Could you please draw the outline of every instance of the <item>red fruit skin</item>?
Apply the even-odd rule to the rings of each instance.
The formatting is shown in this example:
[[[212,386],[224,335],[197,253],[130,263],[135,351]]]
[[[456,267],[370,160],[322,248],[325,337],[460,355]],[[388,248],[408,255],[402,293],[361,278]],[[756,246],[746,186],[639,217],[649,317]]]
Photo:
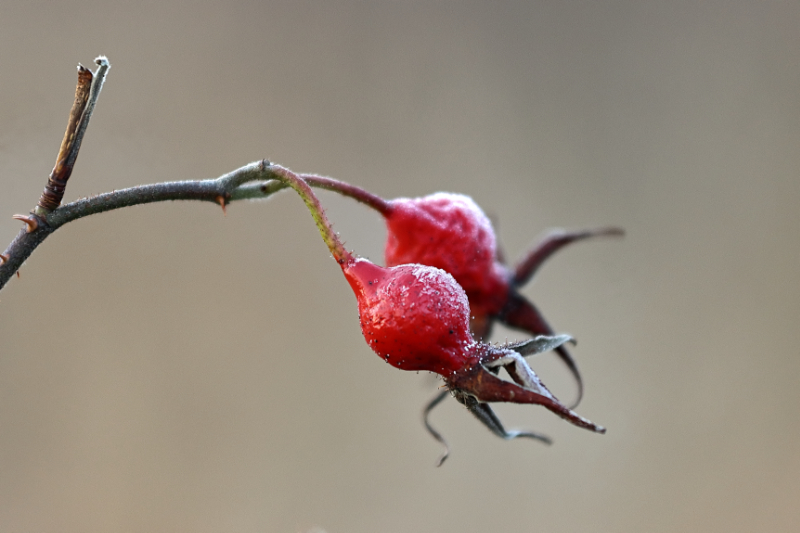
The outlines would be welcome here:
[[[450,273],[466,292],[475,318],[480,319],[488,315],[498,314],[507,302],[510,285],[510,272],[497,261],[497,245],[494,231],[488,218],[472,199],[464,195],[449,193],[436,193],[420,198],[398,198],[390,202],[391,208],[385,216],[388,232],[385,254],[386,265],[392,266],[410,263],[418,263],[434,266]]]
[[[416,264],[384,268],[363,259],[358,259],[342,265],[343,272],[357,298],[362,332],[369,346],[388,363],[403,370],[430,371],[446,376],[477,363],[474,349],[476,344],[469,331],[469,302],[464,291],[450,274],[438,268]]]

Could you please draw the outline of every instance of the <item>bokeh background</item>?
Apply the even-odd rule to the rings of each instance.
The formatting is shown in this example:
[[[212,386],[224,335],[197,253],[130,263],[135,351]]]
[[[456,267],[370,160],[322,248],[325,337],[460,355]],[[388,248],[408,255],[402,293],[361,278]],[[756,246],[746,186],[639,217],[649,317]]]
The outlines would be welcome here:
[[[431,417],[450,442],[453,455],[441,469],[433,466],[441,449],[421,427],[420,410],[437,385],[429,376],[398,372],[373,355],[361,338],[354,299],[299,199],[287,192],[268,201],[230,205],[226,216],[213,204],[179,203],[143,206],[84,219],[66,226],[45,242],[0,295],[0,530],[51,532],[297,532],[614,531],[800,531],[800,175],[800,4],[792,1],[614,2],[179,2],[150,2],[1,2],[0,18],[0,249],[20,230],[11,215],[32,209],[54,161],[74,92],[75,65],[105,53],[113,64],[66,195],[68,199],[149,182],[215,177],[264,156],[294,169],[346,179],[388,198],[448,190],[470,194],[496,221],[507,256],[517,258],[546,228],[618,224],[628,229],[626,239],[581,243],[556,255],[525,290],[557,328],[580,339],[574,352],[587,382],[580,413],[609,428],[604,437],[576,428],[538,407],[502,406],[498,410],[509,426],[535,429],[553,436],[554,445],[496,439],[451,400]],[[349,247],[379,262],[385,233],[379,217],[353,202],[324,192],[323,201]],[[534,360],[536,372],[566,401],[576,393],[568,373],[551,355]],[[520,336],[499,329],[496,341]]]

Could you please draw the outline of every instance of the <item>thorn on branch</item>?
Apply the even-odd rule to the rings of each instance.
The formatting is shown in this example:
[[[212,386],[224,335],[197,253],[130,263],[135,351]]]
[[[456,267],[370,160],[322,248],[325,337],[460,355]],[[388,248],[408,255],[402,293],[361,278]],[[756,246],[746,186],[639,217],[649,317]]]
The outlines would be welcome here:
[[[228,215],[227,214],[226,207],[226,201],[224,197],[225,196],[219,195],[216,198],[216,202],[221,206],[224,216]]]
[[[27,225],[27,233],[31,233],[39,228],[39,223],[36,217],[32,215],[21,215],[17,214],[12,216],[13,219],[19,220],[23,222]]]
[[[0,266],[4,265],[8,260],[8,258],[6,255],[0,254]]]

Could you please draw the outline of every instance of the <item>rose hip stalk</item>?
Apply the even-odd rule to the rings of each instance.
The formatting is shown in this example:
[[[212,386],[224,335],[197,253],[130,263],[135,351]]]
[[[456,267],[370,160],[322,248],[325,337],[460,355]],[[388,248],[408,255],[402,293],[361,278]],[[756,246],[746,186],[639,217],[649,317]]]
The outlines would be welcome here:
[[[348,196],[373,208],[384,216],[388,232],[385,253],[386,265],[393,266],[408,263],[418,263],[440,268],[450,273],[467,293],[471,310],[470,328],[476,338],[484,340],[490,336],[494,322],[498,321],[511,328],[537,335],[552,335],[553,331],[537,308],[519,292],[519,288],[530,280],[541,265],[553,254],[570,243],[598,236],[620,236],[624,234],[623,229],[612,227],[591,229],[573,232],[553,231],[526,253],[512,270],[505,266],[498,248],[495,232],[489,219],[470,197],[449,193],[438,193],[420,198],[385,200],[358,187],[330,178],[313,175],[301,175],[309,184]],[[583,382],[576,363],[564,345],[554,350],[570,370],[578,384],[578,396],[572,407],[576,407],[583,395]],[[433,405],[442,399],[436,398]]]
[[[502,346],[495,346],[476,341],[469,329],[470,303],[464,290],[448,272],[432,266],[411,263],[383,268],[364,259],[353,257],[345,248],[331,227],[317,198],[304,180],[285,168],[272,165],[271,170],[278,179],[298,192],[311,212],[325,242],[357,297],[362,332],[369,346],[388,363],[403,370],[428,370],[442,376],[449,391],[495,434],[506,439],[525,437],[548,441],[546,437],[532,433],[506,431],[486,402],[502,402],[539,404],[577,426],[604,434],[605,429],[574,413],[551,394],[522,357],[551,350],[570,340],[569,336],[540,336],[524,342]],[[496,374],[503,366],[515,383],[502,380]],[[435,437],[447,447],[440,435],[428,426]],[[442,395],[428,409],[442,400]],[[446,450],[439,464],[448,456]]]

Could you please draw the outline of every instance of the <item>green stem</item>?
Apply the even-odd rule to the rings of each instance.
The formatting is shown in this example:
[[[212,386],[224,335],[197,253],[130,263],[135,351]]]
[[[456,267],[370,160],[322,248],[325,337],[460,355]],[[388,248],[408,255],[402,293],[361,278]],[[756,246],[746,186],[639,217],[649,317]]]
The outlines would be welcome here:
[[[295,190],[301,196],[312,215],[323,239],[337,262],[341,265],[352,262],[353,258],[334,231],[318,199],[309,185],[304,179],[287,169],[278,165],[271,165],[267,168],[276,178]]]

